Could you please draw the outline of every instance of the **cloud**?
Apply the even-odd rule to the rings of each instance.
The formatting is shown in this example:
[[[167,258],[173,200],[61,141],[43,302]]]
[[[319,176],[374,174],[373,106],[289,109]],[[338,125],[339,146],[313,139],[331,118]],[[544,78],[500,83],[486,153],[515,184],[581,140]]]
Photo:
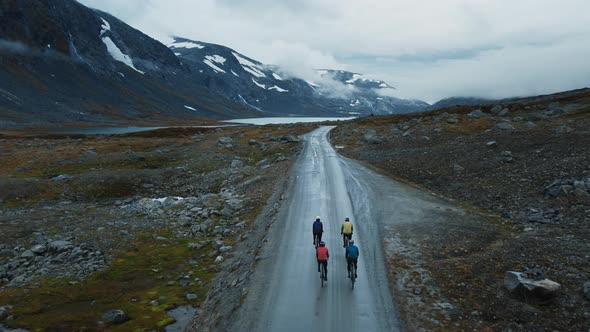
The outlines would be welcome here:
[[[265,63],[281,65],[286,71],[310,79],[314,68],[346,69],[386,81],[397,88],[396,96],[418,98],[430,101],[456,95],[479,95],[485,97],[501,97],[559,91],[588,85],[588,66],[583,59],[588,56],[590,45],[590,2],[586,0],[416,0],[391,1],[387,0],[300,0],[286,1],[264,0],[181,0],[156,1],[80,0],[85,4],[110,12],[135,27],[158,39],[171,34],[224,45]]]

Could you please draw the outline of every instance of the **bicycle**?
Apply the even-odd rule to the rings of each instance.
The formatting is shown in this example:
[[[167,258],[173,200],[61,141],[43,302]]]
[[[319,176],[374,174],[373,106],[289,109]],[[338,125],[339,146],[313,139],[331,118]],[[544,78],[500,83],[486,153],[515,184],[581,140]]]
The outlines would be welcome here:
[[[352,236],[352,234],[343,234],[344,240],[344,245],[345,251],[346,249],[349,245],[349,241],[351,240]]]
[[[322,289],[324,287],[324,283],[326,280],[326,266],[325,268],[324,264],[320,264],[320,273],[321,285]]]
[[[321,235],[319,234],[314,234],[314,245],[316,249],[317,249],[321,240]]]
[[[351,289],[354,290],[354,286],[356,278],[357,270],[357,269],[354,263],[353,263],[350,270],[350,271]]]

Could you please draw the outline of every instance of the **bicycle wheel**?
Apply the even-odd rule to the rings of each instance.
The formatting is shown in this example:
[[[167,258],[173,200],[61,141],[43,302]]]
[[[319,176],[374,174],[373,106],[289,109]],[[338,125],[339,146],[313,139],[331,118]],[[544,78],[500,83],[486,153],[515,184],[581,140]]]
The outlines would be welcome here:
[[[325,268],[323,264],[321,266],[320,280],[321,278],[321,285],[322,289],[324,287],[325,275]]]
[[[350,275],[351,283],[351,289],[354,289],[355,282],[356,276],[356,268],[353,266],[351,269],[351,277]]]

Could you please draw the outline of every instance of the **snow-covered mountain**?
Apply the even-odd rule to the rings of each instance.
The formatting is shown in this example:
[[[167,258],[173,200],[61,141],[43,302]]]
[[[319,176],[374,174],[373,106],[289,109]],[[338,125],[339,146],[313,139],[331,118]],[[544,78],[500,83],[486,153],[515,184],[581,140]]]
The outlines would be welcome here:
[[[386,96],[379,92],[385,90],[395,89],[385,82],[366,78],[361,74],[341,70],[317,69],[315,78],[306,80],[284,71],[279,67],[262,63],[225,46],[190,40],[185,38],[175,37],[168,46],[182,62],[191,68],[196,79],[200,80],[208,89],[233,101],[266,113],[309,115],[357,115],[403,113],[420,111],[429,105],[421,101],[400,99]]]
[[[386,82],[364,79],[362,75],[343,71],[319,70],[313,81],[296,78],[277,67],[263,64],[245,55],[223,46],[177,38],[169,45],[162,44],[107,13],[88,8],[73,0],[0,1],[0,128],[24,124],[100,123],[163,122],[205,117],[210,118],[225,118],[290,115],[325,116],[335,115],[400,113],[418,111],[429,105],[422,103],[383,96],[378,92],[393,89]]]

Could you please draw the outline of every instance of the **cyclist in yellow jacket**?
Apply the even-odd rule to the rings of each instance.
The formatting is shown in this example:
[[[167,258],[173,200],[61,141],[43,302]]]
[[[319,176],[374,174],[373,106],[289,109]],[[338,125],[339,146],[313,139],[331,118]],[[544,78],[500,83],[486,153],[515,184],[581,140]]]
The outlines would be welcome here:
[[[347,242],[348,239],[349,241],[352,237],[353,231],[353,227],[352,223],[348,217],[346,217],[344,222],[341,227],[341,234],[343,237],[343,247],[346,248]]]

